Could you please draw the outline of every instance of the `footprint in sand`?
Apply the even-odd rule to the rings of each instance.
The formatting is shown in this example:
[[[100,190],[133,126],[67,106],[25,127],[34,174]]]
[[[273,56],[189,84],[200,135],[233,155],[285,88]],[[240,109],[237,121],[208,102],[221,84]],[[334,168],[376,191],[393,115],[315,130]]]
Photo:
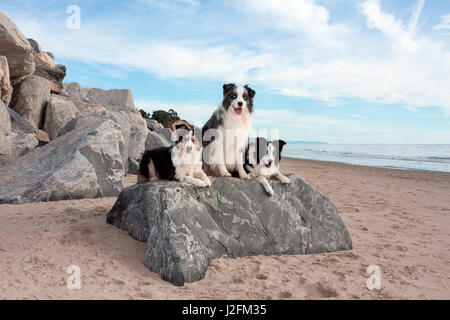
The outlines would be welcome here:
[[[255,277],[259,280],[266,280],[268,277],[266,275],[262,274],[259,274]]]
[[[332,288],[320,282],[317,282],[307,286],[306,291],[308,296],[310,297],[327,298],[331,298],[338,297],[338,293]]]
[[[288,291],[284,291],[279,293],[279,297],[283,299],[287,299],[292,297],[292,294]]]

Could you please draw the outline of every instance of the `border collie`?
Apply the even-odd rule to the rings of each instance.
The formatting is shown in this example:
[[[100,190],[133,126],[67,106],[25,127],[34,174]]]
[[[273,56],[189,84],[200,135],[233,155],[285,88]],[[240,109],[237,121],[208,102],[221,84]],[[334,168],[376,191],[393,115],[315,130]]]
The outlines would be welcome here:
[[[204,150],[203,157],[204,167],[208,175],[214,176],[231,177],[234,173],[243,179],[249,179],[250,177],[244,169],[245,151],[248,145],[248,140],[250,132],[252,128],[253,112],[253,99],[255,95],[255,91],[248,86],[237,86],[233,83],[223,85],[223,100],[219,105],[202,129]]]
[[[284,184],[289,184],[290,180],[279,171],[282,150],[286,142],[282,140],[268,141],[264,138],[258,137],[254,142],[250,143],[246,153],[246,160],[245,169],[252,175],[257,176],[258,181],[262,184],[265,190],[269,196],[273,196],[274,192],[267,179],[273,177],[279,180]]]
[[[175,145],[168,147],[162,147],[151,150],[145,152],[140,163],[140,173],[145,179],[140,178],[139,182],[161,180],[175,180],[188,183],[198,187],[207,187],[211,185],[211,182],[205,173],[202,168],[202,148],[193,130],[180,129],[176,131],[178,137]]]

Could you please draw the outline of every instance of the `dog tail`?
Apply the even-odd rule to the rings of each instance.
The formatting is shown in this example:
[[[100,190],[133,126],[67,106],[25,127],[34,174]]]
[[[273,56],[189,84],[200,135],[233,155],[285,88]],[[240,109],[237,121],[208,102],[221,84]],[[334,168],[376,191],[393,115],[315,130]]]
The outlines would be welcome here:
[[[146,151],[143,155],[140,164],[140,174],[147,178],[149,178],[149,170],[148,165],[152,159],[151,155],[151,151]]]

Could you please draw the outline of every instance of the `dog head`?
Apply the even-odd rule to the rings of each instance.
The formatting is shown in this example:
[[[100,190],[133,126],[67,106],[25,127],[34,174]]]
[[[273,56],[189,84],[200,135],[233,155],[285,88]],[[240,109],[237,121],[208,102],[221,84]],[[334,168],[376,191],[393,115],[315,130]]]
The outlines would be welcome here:
[[[252,164],[260,175],[267,175],[267,176],[275,174],[279,169],[279,165],[281,158],[281,153],[284,146],[286,142],[282,140],[276,140],[271,142],[262,137],[258,137],[249,147],[249,156],[250,164]]]
[[[223,93],[224,97],[222,105],[227,111],[239,116],[245,113],[253,113],[253,99],[255,95],[255,91],[247,85],[243,87],[237,86],[233,83],[228,84],[223,84]]]
[[[186,154],[196,153],[201,152],[201,145],[198,139],[194,129],[177,129],[176,132],[177,139],[175,143],[176,148]]]

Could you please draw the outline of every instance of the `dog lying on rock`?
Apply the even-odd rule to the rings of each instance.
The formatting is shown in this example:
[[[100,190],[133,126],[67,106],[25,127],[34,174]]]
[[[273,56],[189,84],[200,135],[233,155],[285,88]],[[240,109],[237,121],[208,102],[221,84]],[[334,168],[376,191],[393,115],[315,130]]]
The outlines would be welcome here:
[[[199,187],[207,187],[211,185],[211,182],[205,173],[202,168],[202,148],[192,128],[188,129],[181,129],[177,130],[178,137],[174,145],[169,147],[162,147],[151,150],[145,152],[140,163],[140,175],[138,183],[160,180],[174,180],[187,183]]]

